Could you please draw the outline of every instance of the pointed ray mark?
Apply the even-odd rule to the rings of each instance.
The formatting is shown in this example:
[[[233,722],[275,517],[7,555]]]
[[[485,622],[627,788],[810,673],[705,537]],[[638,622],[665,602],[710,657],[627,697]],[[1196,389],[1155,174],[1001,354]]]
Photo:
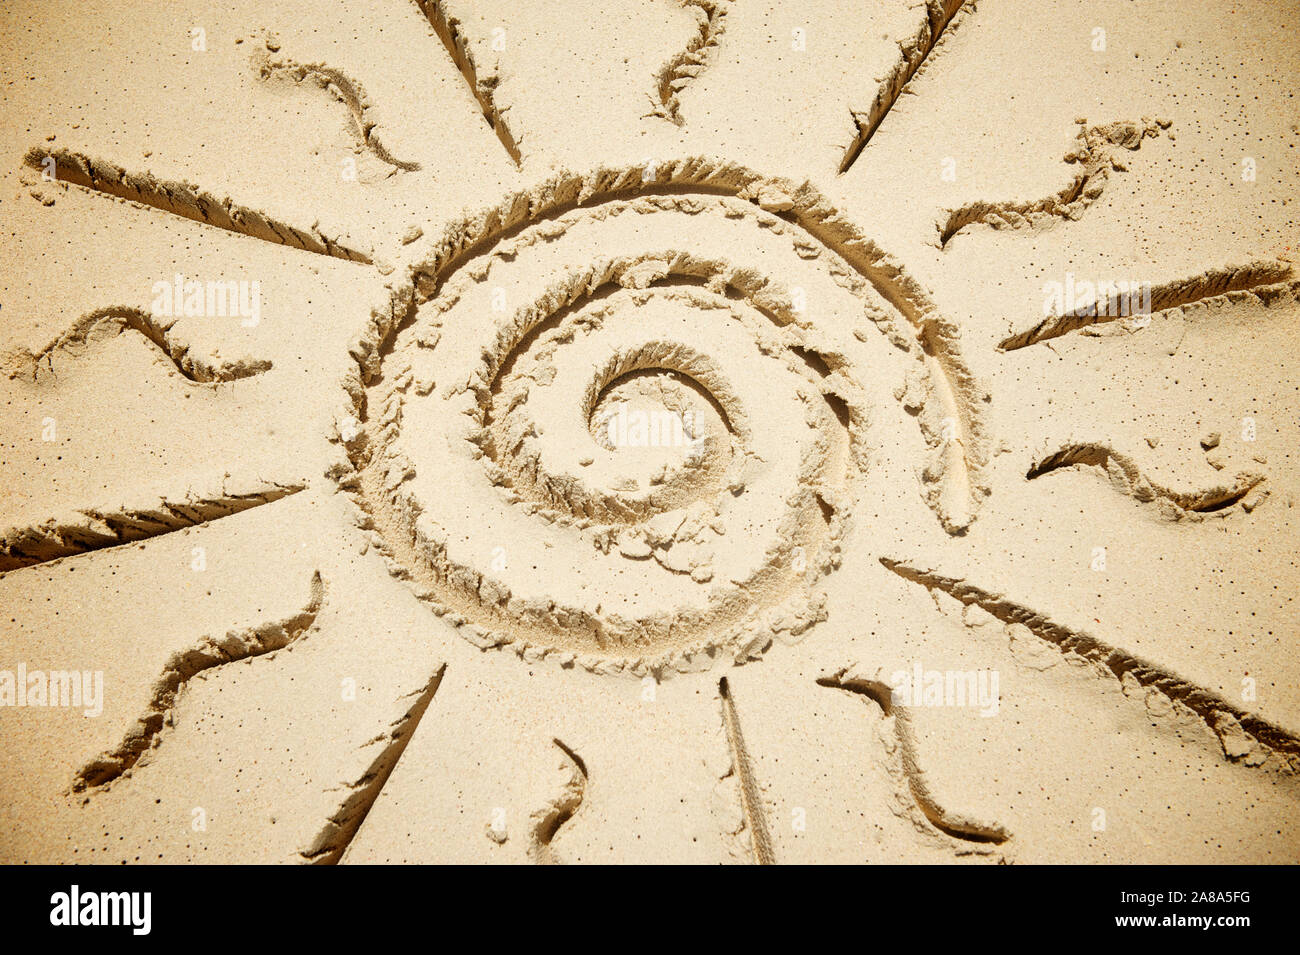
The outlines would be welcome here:
[[[31,168],[44,171],[46,159],[53,159],[55,180],[139,203],[196,222],[292,248],[372,265],[369,255],[335,242],[322,234],[315,227],[310,231],[297,229],[254,210],[214,196],[191,185],[160,180],[148,173],[135,174],[106,161],[92,159],[82,154],[62,149],[50,151],[33,147],[23,161]]]
[[[357,780],[346,785],[350,793],[340,807],[328,820],[307,849],[300,852],[301,856],[315,864],[336,865],[352,842],[404,752],[435,695],[446,671],[446,664],[442,664],[425,686],[411,694],[416,698],[408,710],[392,724],[386,737],[381,735],[370,743],[382,743],[379,753]]]
[[[911,40],[900,44],[900,57],[882,83],[869,110],[864,113],[852,112],[856,132],[842,159],[839,169],[841,175],[849,170],[873,136],[886,115],[924,64],[943,36],[944,32],[964,6],[965,0],[926,0],[926,21]]]
[[[1003,826],[947,811],[937,801],[930,790],[924,770],[920,769],[915,734],[907,708],[894,705],[891,688],[882,681],[854,675],[848,667],[816,681],[820,686],[845,690],[868,698],[878,706],[885,717],[894,719],[894,729],[899,746],[901,769],[914,802],[924,816],[933,826],[952,838],[979,843],[1004,843],[1012,837]]]
[[[1292,274],[1290,266],[1283,262],[1262,260],[1243,265],[1211,269],[1193,276],[1151,288],[1149,306],[1143,290],[1142,312],[1146,314],[1157,314],[1171,309],[1205,302],[1209,304],[1253,298],[1267,305],[1288,296],[1293,300],[1300,299],[1300,282],[1288,282]],[[1053,339],[1083,328],[1133,316],[1135,295],[1132,290],[1122,293],[1112,292],[1103,300],[1061,315],[1050,315],[1030,328],[1007,337],[998,346],[1001,351],[1015,350]]]
[[[656,96],[652,115],[665,119],[680,127],[685,121],[680,113],[680,92],[708,66],[715,56],[720,39],[724,32],[728,0],[678,0],[681,5],[691,11],[697,17],[697,29],[684,50],[665,62],[656,75]]]
[[[1265,479],[1263,475],[1243,472],[1237,475],[1235,486],[1221,486],[1199,491],[1179,492],[1150,481],[1144,476],[1132,459],[1104,445],[1093,443],[1079,443],[1065,446],[1034,464],[1025,476],[1029,481],[1060,469],[1078,466],[1096,467],[1104,472],[1113,488],[1143,503],[1158,501],[1167,502],[1180,512],[1207,513],[1224,511],[1241,500]]]
[[[165,726],[172,725],[172,714],[179,695],[188,681],[201,672],[231,662],[264,655],[291,645],[313,627],[325,596],[325,586],[317,571],[311,581],[309,601],[302,611],[290,618],[242,630],[232,630],[217,639],[206,635],[192,648],[174,653],[165,664],[161,675],[154,685],[151,698],[144,713],[127,732],[118,747],[97,757],[77,772],[72,788],[76,793],[88,789],[101,790],[135,766],[146,751],[159,745],[161,732]]]
[[[1140,123],[1117,122],[1104,126],[1087,127],[1085,121],[1079,121],[1082,127],[1076,137],[1076,148],[1064,157],[1067,163],[1078,163],[1081,169],[1064,188],[1053,194],[1038,200],[993,202],[977,201],[951,211],[946,221],[938,226],[940,248],[945,249],[954,236],[971,225],[982,224],[995,230],[1043,228],[1061,221],[1076,221],[1104,193],[1113,171],[1126,171],[1127,165],[1117,157],[1116,147],[1131,151],[1139,150],[1144,138],[1154,138],[1171,124],[1166,120]]]
[[[1165,668],[1104,642],[1090,634],[1061,625],[1026,607],[972,585],[963,579],[944,576],[932,570],[914,567],[897,560],[881,557],[880,562],[899,576],[930,589],[939,589],[966,605],[975,604],[1003,622],[1022,624],[1037,636],[1055,645],[1064,653],[1072,653],[1104,666],[1120,681],[1128,674],[1143,687],[1150,687],[1198,715],[1223,743],[1225,755],[1235,761],[1248,754],[1251,747],[1243,735],[1251,738],[1264,748],[1278,754],[1286,761],[1300,762],[1300,736],[1235,706],[1212,691],[1191,682]]]
[[[77,511],[75,517],[49,520],[39,525],[8,529],[0,538],[0,574],[93,551],[153,538],[229,516],[293,495],[305,489],[304,483],[289,484],[263,483],[242,492],[225,492],[210,498],[191,498],[178,502],[163,501],[151,508],[104,511],[88,509]]]
[[[762,804],[762,794],[751,765],[750,758],[744,744],[738,716],[727,678],[722,676],[719,685],[719,694],[721,699],[723,720],[733,759],[733,769],[738,778],[743,814],[747,828],[750,833],[755,862],[760,865],[775,865],[775,858]]]
[[[517,168],[523,164],[516,140],[505,122],[503,113],[495,104],[495,93],[499,78],[494,75],[479,78],[468,41],[460,28],[460,21],[446,12],[444,0],[415,0],[418,6],[439,37],[455,65],[467,82],[485,118]]]
[[[321,64],[303,64],[288,60],[270,60],[263,57],[257,64],[261,78],[268,79],[274,76],[287,76],[297,84],[309,80],[331,94],[348,108],[354,125],[353,131],[363,147],[384,163],[403,171],[415,171],[421,168],[419,163],[397,160],[387,149],[374,133],[375,123],[367,121],[366,114],[371,105],[363,88],[343,72]]]
[[[540,811],[534,814],[533,845],[530,852],[536,862],[543,864],[554,864],[558,861],[552,848],[552,843],[560,828],[576,815],[584,800],[589,778],[589,774],[585,763],[577,753],[556,737],[553,742],[562,752],[571,767],[571,775],[557,798]]]
[[[158,349],[187,380],[197,383],[214,383],[232,381],[260,374],[270,369],[273,364],[268,360],[241,360],[214,365],[188,354],[189,344],[178,341],[170,333],[177,319],[173,318],[165,323],[144,310],[119,306],[108,306],[88,313],[77,320],[72,327],[35,353],[25,349],[13,351],[3,357],[10,379],[29,377],[38,381],[40,371],[53,371],[53,357],[56,352],[74,353],[79,349],[90,344],[98,337],[115,337],[128,331],[137,332]],[[238,307],[238,301],[229,303],[231,315]]]

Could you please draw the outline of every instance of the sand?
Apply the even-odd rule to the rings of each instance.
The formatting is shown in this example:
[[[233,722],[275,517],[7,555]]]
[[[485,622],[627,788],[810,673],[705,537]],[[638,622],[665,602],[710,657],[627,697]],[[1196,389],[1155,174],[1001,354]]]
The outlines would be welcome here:
[[[0,742],[0,862],[932,863],[1295,862],[1300,851],[1300,659],[1295,652],[1300,426],[1296,249],[1300,134],[1294,4],[959,1],[890,4],[651,0],[603,5],[404,0],[367,3],[11,2],[0,11],[0,391]]]

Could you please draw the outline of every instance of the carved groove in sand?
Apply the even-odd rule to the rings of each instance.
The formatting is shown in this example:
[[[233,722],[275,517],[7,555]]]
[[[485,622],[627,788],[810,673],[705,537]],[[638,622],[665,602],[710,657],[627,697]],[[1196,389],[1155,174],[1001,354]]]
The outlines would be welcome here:
[[[1105,191],[1112,172],[1126,171],[1128,167],[1118,150],[1138,151],[1146,138],[1154,138],[1171,125],[1170,121],[1159,119],[1140,123],[1121,121],[1102,126],[1087,126],[1085,119],[1077,121],[1081,128],[1076,136],[1076,146],[1064,157],[1067,162],[1080,166],[1068,184],[1055,193],[1037,200],[991,202],[980,200],[950,211],[947,219],[939,224],[939,245],[943,250],[957,234],[974,225],[983,225],[996,230],[1036,230],[1050,227],[1062,221],[1076,221]]]
[[[85,507],[49,518],[39,523],[7,527],[0,531],[0,574],[106,548],[153,538],[267,505],[304,490],[305,483],[277,483],[258,480],[205,495],[190,494],[167,499],[155,499],[141,505],[120,505],[110,508]]]
[[[1300,300],[1300,281],[1295,280],[1290,265],[1282,261],[1260,260],[1243,265],[1213,268],[1180,280],[1155,286],[1150,289],[1150,315],[1137,317],[1148,319],[1178,308],[1186,312],[1255,301],[1268,308]],[[1051,314],[1030,327],[1007,337],[998,346],[1001,351],[1012,351],[1051,340],[1076,331],[1096,334],[1129,314],[1120,295],[1111,294],[1077,309],[1061,314]]]
[[[408,696],[415,700],[407,709],[386,731],[368,742],[366,748],[377,752],[362,774],[356,779],[345,783],[346,798],[313,838],[309,846],[298,853],[304,859],[318,865],[334,865],[340,862],[378,798],[439,689],[447,668],[444,663],[432,675],[425,685]]]
[[[529,850],[530,857],[539,864],[556,864],[560,861],[555,852],[553,842],[562,827],[576,815],[582,806],[589,782],[589,772],[585,762],[579,754],[556,737],[553,742],[563,755],[565,767],[569,770],[569,778],[555,799],[532,815],[532,844]]]
[[[78,152],[61,149],[31,148],[23,160],[29,168],[51,174],[55,182],[67,188],[69,184],[150,207],[207,225],[292,248],[366,264],[373,264],[369,254],[352,248],[327,236],[316,227],[301,229],[225,198],[221,198],[190,184],[158,179],[151,173],[134,173],[106,160],[96,159]]]
[[[951,534],[964,531],[982,494],[983,441],[976,392],[957,350],[957,335],[901,270],[807,187],[765,179],[738,166],[689,159],[669,168],[602,171],[586,178],[566,174],[450,230],[407,287],[397,289],[356,350],[360,364],[349,411],[364,423],[336,474],[356,494],[366,526],[393,571],[477,643],[559,653],[586,666],[642,669],[758,654],[779,634],[797,637],[825,616],[820,581],[837,567],[862,475],[882,456],[914,452],[918,485],[897,492],[922,495]],[[616,423],[623,412],[659,424],[631,439]]]
[[[882,736],[893,737],[887,744],[888,770],[898,790],[896,811],[912,820],[922,832],[931,827],[951,839],[959,854],[986,851],[1011,839],[1011,835],[1002,825],[945,808],[935,797],[927,780],[927,773],[921,768],[916,736],[907,707],[895,705],[891,688],[880,679],[856,674],[851,667],[817,679],[818,685],[851,692],[871,700],[892,725],[884,728]],[[986,849],[975,848],[972,844],[988,844]]]
[[[367,116],[372,104],[361,85],[343,72],[321,63],[301,63],[286,59],[274,60],[266,56],[254,57],[254,64],[263,82],[278,77],[284,77],[295,83],[311,82],[333,96],[347,107],[352,123],[352,130],[362,148],[396,171],[418,171],[421,167],[418,162],[400,160],[388,150],[375,132],[376,122]]]
[[[1237,706],[1211,689],[1194,683],[1156,663],[1109,644],[1087,632],[1061,624],[1032,609],[956,577],[948,576],[933,569],[882,556],[881,564],[904,579],[944,593],[967,605],[975,604],[1005,624],[1019,624],[1044,641],[1055,645],[1064,654],[1071,654],[1109,671],[1121,684],[1128,678],[1166,698],[1176,708],[1181,708],[1201,719],[1222,743],[1225,757],[1252,767],[1280,768],[1291,777],[1300,769],[1300,735]]]
[[[155,682],[145,711],[127,731],[121,743],[113,750],[103,753],[78,770],[72,786],[73,791],[102,791],[140,763],[143,757],[159,745],[164,729],[172,725],[174,710],[179,696],[190,680],[203,672],[232,662],[260,657],[291,646],[314,628],[325,597],[325,584],[317,571],[311,580],[309,601],[300,612],[288,618],[240,630],[231,630],[219,637],[205,636],[194,646],[178,651],[168,658],[159,679]]]
[[[1267,489],[1256,490],[1265,479],[1261,473],[1239,472],[1232,483],[1194,490],[1174,490],[1148,478],[1130,457],[1105,445],[1094,442],[1077,442],[1066,445],[1036,461],[1026,474],[1026,480],[1033,480],[1062,469],[1091,467],[1102,472],[1112,488],[1144,504],[1156,504],[1162,516],[1168,520],[1196,520],[1207,514],[1225,517],[1236,504],[1241,503],[1246,514],[1255,509],[1268,495]]]
[[[416,4],[434,29],[455,66],[463,76],[489,125],[516,166],[522,165],[519,141],[512,133],[505,119],[505,110],[497,105],[496,92],[500,77],[493,71],[485,71],[476,63],[469,39],[460,20],[448,12],[443,0],[416,0]]]
[[[680,93],[716,58],[718,46],[725,31],[728,0],[679,0],[680,4],[697,18],[697,29],[684,50],[674,56],[662,66],[656,75],[654,106],[651,114],[667,120],[679,126],[685,123],[680,111]]]
[[[937,47],[950,27],[956,28],[957,15],[974,12],[975,4],[965,5],[965,0],[926,0],[925,7],[926,18],[912,37],[899,43],[899,57],[883,80],[869,109],[865,111],[851,111],[855,132],[842,157],[839,169],[841,175],[849,171],[872,138],[883,120]]]

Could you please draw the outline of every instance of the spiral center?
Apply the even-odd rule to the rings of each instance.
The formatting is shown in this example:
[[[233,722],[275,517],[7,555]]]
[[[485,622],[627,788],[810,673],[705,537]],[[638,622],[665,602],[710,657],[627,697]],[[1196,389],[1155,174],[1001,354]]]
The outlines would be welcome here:
[[[604,387],[589,418],[589,428],[596,443],[604,449],[640,457],[679,461],[701,445],[709,435],[718,432],[718,416],[707,392],[696,381],[681,373],[670,369],[656,368],[625,373]]]

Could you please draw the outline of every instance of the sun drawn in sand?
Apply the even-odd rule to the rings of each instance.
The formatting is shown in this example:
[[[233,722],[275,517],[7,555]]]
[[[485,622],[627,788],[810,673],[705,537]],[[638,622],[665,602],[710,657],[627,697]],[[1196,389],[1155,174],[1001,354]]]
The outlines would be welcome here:
[[[722,665],[785,666],[767,653],[775,643],[797,644],[837,613],[827,591],[852,549],[871,548],[872,497],[883,483],[895,490],[889,507],[963,538],[991,493],[989,395],[962,356],[962,332],[907,269],[809,183],[764,175],[736,158],[688,156],[558,173],[409,245],[351,348],[356,365],[340,386],[330,472],[319,480],[349,496],[368,560],[381,561],[431,613],[481,649],[610,680],[695,674],[715,692],[740,819],[733,834],[756,862],[778,861],[760,779],[742,734],[746,712]],[[1151,691],[1211,729],[1230,758],[1262,770],[1295,770],[1298,737],[1160,665],[1003,597],[996,582],[978,583],[914,562],[881,539],[868,557],[910,584],[950,597],[1092,670]],[[373,267],[373,253],[183,183],[164,181],[71,151],[36,146],[26,163],[66,188],[87,189],[260,240]],[[912,718],[880,674],[845,662],[817,677],[818,686],[854,692],[879,710],[899,813],[941,844],[991,860],[1009,857],[1015,833],[944,804],[924,763]],[[156,511],[87,512],[9,531],[0,547],[0,569],[9,572],[219,519],[305,490],[297,480],[238,488],[213,499],[178,496]],[[312,630],[331,585],[316,574],[300,614],[205,641],[169,661],[146,711],[116,747],[80,769],[71,788],[91,800],[126,773],[143,773],[184,684],[202,670],[284,649]],[[1147,138],[1160,136],[1167,122],[1080,123],[1069,183],[1043,200],[967,204],[936,223],[939,248],[976,227],[1029,231],[1082,217]],[[1091,472],[1168,520],[1246,519],[1268,491],[1264,473],[1243,473],[1215,488],[1167,488],[1105,443],[1081,442],[1050,449],[1028,466],[1025,481],[1070,468]],[[173,339],[165,315],[105,305],[38,352],[11,357],[11,374],[47,377],[55,358],[108,335],[139,333],[191,382],[223,387],[275,371],[267,361],[206,364]],[[440,667],[386,738],[373,765],[302,857],[332,863],[346,852],[446,677]],[[969,11],[947,0],[932,3],[866,112],[855,113],[839,172],[849,171],[931,53]],[[726,37],[728,0],[682,4],[699,19],[699,35],[647,82],[652,122],[691,123],[681,95],[712,63]],[[367,95],[357,80],[325,65],[297,63],[277,46],[253,65],[260,75],[317,85],[347,106],[359,147],[396,176],[421,168],[390,153],[367,120]],[[1149,289],[1157,313],[1239,292],[1266,303],[1297,295],[1286,263],[1259,262]],[[496,78],[478,65],[460,23],[435,0],[419,3],[514,166],[527,170],[527,156],[495,101]],[[531,857],[551,862],[555,837],[601,783],[574,744],[554,739],[572,779],[534,818]],[[1105,298],[1031,322],[999,344],[1006,353],[1130,318]]]

